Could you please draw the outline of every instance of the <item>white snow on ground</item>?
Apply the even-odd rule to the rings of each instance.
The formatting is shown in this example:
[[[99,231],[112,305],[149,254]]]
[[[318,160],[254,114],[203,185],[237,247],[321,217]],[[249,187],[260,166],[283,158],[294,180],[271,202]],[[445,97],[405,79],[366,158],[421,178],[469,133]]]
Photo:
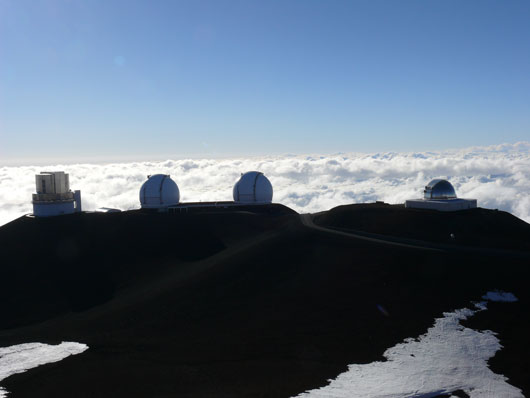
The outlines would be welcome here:
[[[499,291],[495,291],[491,292],[488,292],[486,295],[482,296],[483,299],[491,301],[504,302],[513,302],[517,301],[517,299],[512,293]]]
[[[71,355],[79,354],[88,349],[88,345],[74,342],[62,342],[61,344],[55,345],[50,345],[39,343],[29,343],[0,348],[0,381],[16,373],[21,373],[38,366],[45,364],[59,361]],[[7,391],[0,387],[0,398],[7,396]]]
[[[427,398],[462,390],[472,398],[524,398],[521,390],[507,383],[507,377],[494,373],[487,367],[487,361],[502,347],[492,331],[478,331],[463,327],[460,322],[480,311],[488,309],[486,301],[475,304],[475,310],[466,308],[447,313],[441,318],[436,319],[434,325],[423,335],[416,339],[411,338],[385,351],[384,356],[387,360],[363,365],[350,365],[349,370],[341,374],[327,386],[300,394],[300,398]],[[482,298],[492,301],[504,301],[508,302],[517,300],[513,294],[497,291],[488,293]]]
[[[0,167],[0,226],[32,210],[31,195],[35,188],[35,174],[47,170],[63,170],[70,173],[71,188],[82,190],[83,209],[93,210],[99,207],[117,207],[125,210],[139,207],[139,190],[147,175],[159,173],[170,174],[179,186],[182,201],[209,201],[232,200],[232,188],[242,172],[253,170],[262,171],[272,182],[274,189],[274,201],[288,206],[299,212],[318,212],[343,204],[372,202],[380,200],[390,203],[403,203],[407,199],[422,197],[424,185],[434,178],[449,178],[460,197],[476,198],[480,207],[495,208],[507,211],[530,223],[530,142],[485,147],[433,152],[393,153],[349,153],[318,155],[291,155],[248,158],[216,159],[187,159],[145,162],[101,164],[83,164],[7,167]]]

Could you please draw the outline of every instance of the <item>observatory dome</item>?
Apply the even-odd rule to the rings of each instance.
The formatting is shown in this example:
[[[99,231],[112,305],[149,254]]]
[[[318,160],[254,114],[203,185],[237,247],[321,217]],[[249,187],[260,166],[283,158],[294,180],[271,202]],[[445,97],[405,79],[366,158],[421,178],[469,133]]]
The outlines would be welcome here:
[[[269,180],[261,172],[253,171],[242,174],[238,182],[234,185],[233,192],[233,197],[235,202],[256,203],[269,203],[272,201],[273,193],[273,189]]]
[[[424,192],[424,199],[429,200],[451,199],[455,199],[457,198],[454,187],[447,180],[441,179],[434,179],[426,185]]]
[[[164,208],[169,206],[178,204],[180,197],[179,189],[176,183],[171,179],[169,175],[157,174],[149,176],[147,181],[145,181],[140,190],[139,196],[142,209],[143,208]]]

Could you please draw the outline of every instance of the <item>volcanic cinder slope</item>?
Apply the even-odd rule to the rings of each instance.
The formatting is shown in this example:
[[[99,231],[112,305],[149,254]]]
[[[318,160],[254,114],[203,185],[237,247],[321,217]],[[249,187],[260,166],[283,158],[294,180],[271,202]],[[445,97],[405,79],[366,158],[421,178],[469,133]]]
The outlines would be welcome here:
[[[236,211],[198,212],[191,214],[162,214],[134,211],[107,214],[87,213],[44,219],[23,217],[0,228],[0,343],[4,346],[33,342],[55,344],[65,341],[79,342],[90,347],[83,353],[9,377],[1,382],[13,398],[38,396],[69,397],[287,397],[320,387],[346,370],[348,364],[361,364],[381,360],[383,351],[407,338],[422,335],[444,311],[465,307],[491,289],[510,291],[520,300],[509,305],[491,302],[490,309],[464,323],[474,328],[495,330],[504,348],[490,361],[491,370],[508,377],[510,382],[530,397],[530,291],[530,225],[507,213],[482,209],[445,213],[379,204],[343,206],[315,215],[300,215],[281,205],[261,206],[259,213],[247,207]]]

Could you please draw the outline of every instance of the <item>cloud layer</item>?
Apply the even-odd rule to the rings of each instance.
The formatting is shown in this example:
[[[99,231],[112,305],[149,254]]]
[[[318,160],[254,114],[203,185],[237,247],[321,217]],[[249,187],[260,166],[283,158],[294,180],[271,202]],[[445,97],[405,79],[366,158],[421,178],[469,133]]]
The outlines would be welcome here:
[[[35,188],[34,175],[44,170],[63,170],[70,173],[71,189],[81,189],[84,210],[93,210],[99,207],[115,207],[126,210],[139,207],[138,192],[147,175],[159,173],[170,174],[180,187],[181,201],[198,201],[231,200],[233,185],[243,171],[260,170],[272,181],[274,189],[274,201],[288,206],[300,212],[313,212],[325,210],[341,204],[369,202],[380,200],[390,203],[403,203],[405,199],[421,197],[424,185],[433,178],[447,178],[453,183],[459,197],[477,198],[480,207],[496,208],[510,212],[530,223],[530,141],[522,143],[436,152],[313,155],[309,156],[290,155],[256,158],[210,159],[193,159],[106,164],[89,164],[7,167],[0,167],[0,225],[31,211],[31,196]]]

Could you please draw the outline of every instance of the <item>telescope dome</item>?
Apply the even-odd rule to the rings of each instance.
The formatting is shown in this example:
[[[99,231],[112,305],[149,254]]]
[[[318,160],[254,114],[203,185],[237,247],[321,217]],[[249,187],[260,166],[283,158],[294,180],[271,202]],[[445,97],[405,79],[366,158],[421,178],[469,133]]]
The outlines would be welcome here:
[[[242,174],[238,182],[234,185],[233,192],[233,197],[235,202],[254,203],[272,203],[273,189],[269,180],[260,172],[252,171]]]
[[[180,197],[179,189],[176,183],[171,179],[169,175],[159,174],[148,176],[148,180],[144,182],[140,190],[139,196],[142,209],[143,208],[164,208],[169,206],[178,204]]]
[[[451,183],[446,180],[442,179],[434,179],[426,185],[424,192],[424,199],[428,200],[453,199],[457,198],[455,190]]]

